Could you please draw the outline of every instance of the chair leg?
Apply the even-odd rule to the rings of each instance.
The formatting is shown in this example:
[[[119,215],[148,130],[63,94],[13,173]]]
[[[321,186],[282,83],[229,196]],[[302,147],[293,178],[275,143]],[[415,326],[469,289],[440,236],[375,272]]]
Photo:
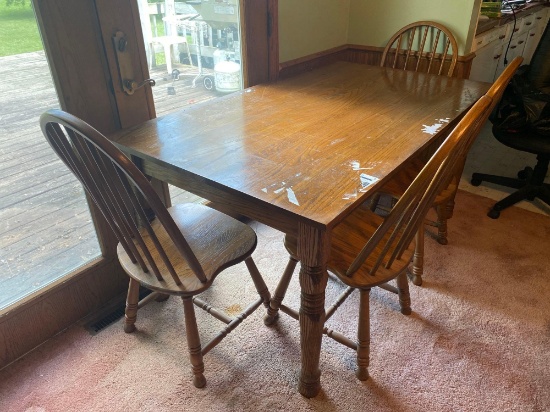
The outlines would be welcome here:
[[[189,61],[189,65],[192,66],[193,64],[193,63],[190,51],[189,45],[186,41],[185,44],[187,55]]]
[[[167,66],[167,71],[170,75],[172,72],[172,59],[171,50],[172,48],[170,44],[169,43],[165,43],[163,44],[164,48],[165,58]]]
[[[533,200],[538,197],[549,204],[550,198],[548,190],[548,185],[543,182],[547,173],[550,160],[548,156],[538,155],[537,162],[533,170],[529,166],[518,172],[518,179],[514,178],[476,173],[472,175],[471,183],[476,187],[483,181],[497,184],[512,188],[519,189],[495,204],[488,213],[489,218],[497,219],[500,215],[501,211],[523,200]]]
[[[139,298],[139,282],[132,278],[130,278],[129,286],[127,296],[125,314],[124,331],[127,333],[131,333],[135,331],[135,323],[137,318],[137,314]]]
[[[447,236],[448,236],[447,228],[447,224],[448,216],[452,215],[452,211],[450,215],[448,210],[449,206],[448,204],[444,204],[436,206],[437,218],[437,222],[438,232],[437,239],[438,243],[444,245],[448,244]],[[453,207],[451,204],[451,211]]]
[[[185,324],[188,348],[190,356],[190,360],[192,365],[192,371],[194,375],[193,380],[194,387],[201,388],[206,385],[206,380],[203,374],[204,368],[201,344],[194,309],[194,305],[191,297],[182,297],[183,305],[184,306]]]
[[[368,379],[369,375],[368,371],[370,350],[370,289],[360,289],[360,304],[358,325],[357,346],[357,367],[356,376],[359,380],[364,381]]]
[[[253,257],[249,257],[244,261],[250,273],[256,289],[258,293],[263,300],[263,303],[266,308],[269,307],[270,299],[270,293],[255,263],[252,258]]]
[[[547,204],[550,205],[550,184],[543,184],[538,195],[539,198]]]
[[[526,185],[525,179],[519,179],[501,176],[477,173],[472,173],[471,184],[474,186],[479,186],[483,181],[508,187],[518,189]]]
[[[412,311],[411,310],[411,302],[408,283],[406,273],[404,270],[403,272],[398,275],[396,279],[399,301],[401,309],[401,313],[405,315],[410,315]]]
[[[446,220],[448,220],[452,218],[454,214],[454,209],[455,205],[454,196],[453,199],[449,201],[446,205]]]
[[[156,66],[156,61],[155,57],[154,44],[155,43],[151,42],[149,44],[149,55],[148,64],[149,70]]]
[[[289,256],[289,261],[281,278],[267,309],[267,313],[264,318],[264,324],[268,326],[272,325],[276,321],[278,317],[278,312],[281,304],[285,296],[287,290],[294,271],[298,262],[296,258]]]
[[[413,260],[411,279],[412,283],[418,286],[422,286],[422,280],[424,260],[424,224],[419,229],[416,234],[416,245]]]

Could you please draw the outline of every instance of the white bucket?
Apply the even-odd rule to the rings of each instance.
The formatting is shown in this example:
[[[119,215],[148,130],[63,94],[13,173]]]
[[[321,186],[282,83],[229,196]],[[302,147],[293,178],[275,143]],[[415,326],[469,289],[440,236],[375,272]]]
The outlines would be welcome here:
[[[241,90],[241,74],[240,64],[230,61],[223,61],[215,65],[214,69],[215,75],[215,82],[216,90],[222,92],[233,92]]]

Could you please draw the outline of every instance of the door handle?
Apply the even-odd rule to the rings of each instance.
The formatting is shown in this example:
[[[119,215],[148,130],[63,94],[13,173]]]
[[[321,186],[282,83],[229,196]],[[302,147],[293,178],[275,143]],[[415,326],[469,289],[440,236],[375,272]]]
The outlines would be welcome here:
[[[135,80],[125,79],[124,82],[124,91],[128,94],[130,95],[134,93],[134,91],[148,84],[152,87],[156,85],[156,83],[154,79],[147,79],[140,83],[136,82]]]
[[[155,86],[155,80],[151,79],[147,79],[141,82],[136,82],[134,75],[131,57],[131,55],[128,49],[128,42],[125,34],[121,31],[117,31],[112,38],[116,56],[116,59],[119,76],[121,80],[121,90],[128,95],[132,95],[138,89],[146,85]]]

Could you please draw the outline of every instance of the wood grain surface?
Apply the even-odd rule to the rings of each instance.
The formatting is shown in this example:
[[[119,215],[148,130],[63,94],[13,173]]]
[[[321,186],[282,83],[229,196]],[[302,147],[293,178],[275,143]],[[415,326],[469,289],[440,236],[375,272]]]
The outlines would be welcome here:
[[[415,156],[434,139],[446,132],[457,118],[488,89],[488,84],[459,79],[408,72],[343,62],[338,63],[270,85],[259,85],[209,103],[179,111],[113,134],[111,138],[126,151],[144,159],[147,173],[189,190],[212,201],[224,201],[250,217],[258,218],[258,207],[263,208],[269,224],[286,231],[291,230],[287,222],[299,220],[328,229],[337,223],[389,178],[408,159]],[[361,175],[366,175],[379,180],[365,188]],[[273,213],[280,215],[278,224],[271,219]]]

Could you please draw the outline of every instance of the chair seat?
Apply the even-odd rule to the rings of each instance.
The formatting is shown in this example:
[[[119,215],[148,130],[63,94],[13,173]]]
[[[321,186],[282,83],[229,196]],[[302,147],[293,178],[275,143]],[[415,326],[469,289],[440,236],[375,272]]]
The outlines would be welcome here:
[[[207,289],[211,284],[217,274],[227,267],[245,260],[255,249],[257,240],[254,232],[249,226],[235,219],[203,205],[190,203],[177,205],[167,209],[181,231],[202,266],[208,281],[204,284],[200,281],[176,248],[173,242],[157,219],[150,224],[155,232],[181,280],[181,284],[177,285],[159,256],[153,256],[155,261],[164,280],[158,280],[150,268],[148,272],[144,272],[138,264],[132,262],[120,244],[117,249],[119,259],[122,266],[128,275],[138,281],[146,287],[159,292],[180,295],[195,295]],[[150,250],[158,250],[151,245],[151,237],[142,229],[142,237]]]
[[[520,131],[516,133],[506,132],[493,127],[492,132],[496,139],[505,145],[514,149],[538,155],[542,154],[542,155],[550,156],[550,136],[545,136],[528,131]]]
[[[370,275],[369,271],[373,267],[392,231],[387,231],[382,241],[378,242],[378,246],[369,256],[360,269],[350,276],[345,273],[359,253],[361,249],[372,236],[376,230],[383,222],[383,218],[373,212],[366,206],[362,206],[355,209],[353,213],[333,229],[331,240],[331,250],[329,260],[327,264],[328,270],[336,275],[346,284],[351,287],[364,289],[374,287],[383,284],[396,277],[396,273],[400,273],[406,270],[412,258],[416,246],[413,240],[400,259],[395,259],[390,269],[386,268],[382,263],[374,275]],[[285,238],[285,246],[292,257],[297,255],[297,239],[288,234]]]

